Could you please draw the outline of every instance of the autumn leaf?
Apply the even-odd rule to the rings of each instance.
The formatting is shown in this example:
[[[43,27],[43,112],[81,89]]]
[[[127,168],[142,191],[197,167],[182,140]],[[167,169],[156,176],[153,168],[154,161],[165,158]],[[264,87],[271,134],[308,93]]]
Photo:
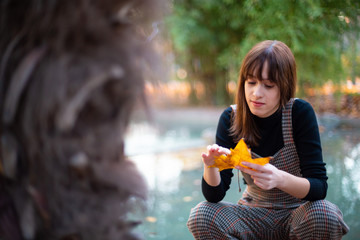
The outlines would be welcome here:
[[[248,169],[252,169],[240,163],[243,162],[248,162],[257,164],[262,165],[268,164],[271,158],[272,157],[258,158],[254,158],[254,160],[251,156],[251,152],[250,148],[248,148],[244,140],[242,139],[241,139],[236,146],[235,149],[230,149],[231,153],[227,155],[223,155],[215,157],[215,164],[214,164],[208,167],[215,167],[219,168],[219,172],[226,169],[230,169],[234,168],[239,165]]]

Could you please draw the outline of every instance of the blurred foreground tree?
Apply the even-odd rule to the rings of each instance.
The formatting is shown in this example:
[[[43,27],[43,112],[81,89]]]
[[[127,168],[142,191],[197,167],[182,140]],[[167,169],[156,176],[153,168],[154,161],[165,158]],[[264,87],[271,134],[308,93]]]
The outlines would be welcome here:
[[[142,239],[133,229],[141,222],[129,214],[143,210],[147,193],[147,184],[135,165],[125,154],[125,134],[131,119],[131,114],[142,102],[146,109],[145,81],[158,79],[163,75],[160,58],[153,40],[156,34],[155,23],[161,20],[166,8],[166,2],[161,0],[85,0],[72,1],[51,0],[8,0],[0,2],[0,210],[0,240],[127,240]]]
[[[173,0],[173,14],[168,20],[168,24],[174,44],[174,49],[177,62],[189,72],[189,80],[199,79],[205,86],[205,102],[212,104],[227,104],[231,102],[227,89],[227,82],[236,80],[239,67],[243,58],[248,50],[257,42],[267,39],[275,39],[285,42],[292,50],[297,60],[298,69],[299,89],[301,93],[305,85],[310,86],[319,85],[329,80],[336,82],[343,78],[345,74],[341,58],[343,53],[352,46],[356,45],[356,38],[351,36],[357,36],[359,30],[360,2],[356,0],[339,1],[333,0],[280,1],[276,0],[244,0],[240,1],[230,0]],[[355,43],[351,42],[351,38]]]

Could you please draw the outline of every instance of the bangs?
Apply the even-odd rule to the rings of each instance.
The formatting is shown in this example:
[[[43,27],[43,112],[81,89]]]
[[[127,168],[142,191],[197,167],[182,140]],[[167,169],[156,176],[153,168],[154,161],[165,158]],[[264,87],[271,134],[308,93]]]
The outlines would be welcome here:
[[[255,57],[252,61],[249,61],[249,63],[247,67],[245,67],[244,72],[244,78],[245,80],[249,78],[250,77],[254,77],[261,81],[263,81],[262,74],[263,69],[266,62],[267,62],[268,66],[268,79],[265,80],[269,80],[277,85],[279,84],[278,73],[278,65],[276,64],[276,60],[274,54],[271,53],[273,52],[264,52],[259,55]]]

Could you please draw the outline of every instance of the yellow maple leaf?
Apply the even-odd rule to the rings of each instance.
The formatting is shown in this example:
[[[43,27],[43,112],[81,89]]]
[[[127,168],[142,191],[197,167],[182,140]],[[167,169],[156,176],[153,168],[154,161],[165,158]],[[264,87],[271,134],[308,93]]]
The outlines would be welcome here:
[[[222,170],[234,168],[239,165],[248,169],[252,169],[246,166],[245,166],[240,162],[248,162],[257,164],[262,165],[268,164],[271,158],[272,157],[258,158],[254,158],[254,160],[251,156],[251,152],[250,148],[248,148],[244,140],[242,139],[241,139],[236,146],[235,149],[230,149],[231,153],[227,155],[223,155],[215,157],[215,163],[208,167],[215,167],[219,168],[219,171],[223,171]]]

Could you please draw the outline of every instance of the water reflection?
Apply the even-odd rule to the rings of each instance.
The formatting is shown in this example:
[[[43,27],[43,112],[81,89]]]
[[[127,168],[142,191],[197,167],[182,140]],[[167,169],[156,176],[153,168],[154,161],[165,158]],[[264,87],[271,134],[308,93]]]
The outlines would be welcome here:
[[[201,136],[215,134],[215,129],[209,130],[209,124],[205,126],[199,122],[196,127],[193,122],[188,128],[183,124],[167,122],[167,129],[157,130],[146,124],[142,128],[139,124],[136,129],[142,129],[134,135],[130,134],[128,139],[132,139],[133,148],[127,148],[131,156],[146,179],[149,185],[150,193],[145,221],[137,230],[144,234],[145,239],[193,239],[187,229],[186,224],[190,209],[199,202],[204,200],[200,188],[202,169],[200,154],[206,147],[208,140]],[[344,218],[351,230],[343,239],[347,240],[360,239],[360,223],[359,219],[360,209],[360,130],[355,129],[345,130],[332,129],[321,133],[324,159],[327,164],[327,169],[329,178],[328,183],[329,187],[327,199],[338,205],[344,214]],[[225,201],[236,202],[242,194],[238,192],[237,180],[233,180]],[[217,120],[215,117],[212,125],[216,125]],[[144,144],[149,144],[143,149]]]
[[[360,177],[359,173],[360,167],[360,131],[355,129],[350,131],[346,130],[341,131],[337,131],[332,134],[322,134],[324,157],[327,163],[329,179],[328,181],[329,187],[327,199],[337,204],[344,214],[344,219],[351,228],[349,234],[344,237],[344,239],[360,239],[360,224],[359,220],[360,208]]]
[[[360,168],[360,163],[359,159],[360,153],[360,143],[355,146],[352,149],[349,154],[349,156],[345,156],[344,161],[345,167],[349,172],[352,183],[353,182],[356,184],[355,189],[359,195],[360,193],[360,174],[355,170],[359,170]]]
[[[143,175],[147,181],[150,191],[155,190],[160,193],[170,193],[178,191],[179,187],[180,181],[179,177],[182,171],[184,163],[181,159],[174,157],[170,154],[145,154],[147,155],[135,156],[131,158],[136,164]]]
[[[137,156],[143,154],[149,154],[178,151],[185,149],[202,146],[206,143],[206,138],[199,138],[200,134],[206,134],[210,129],[205,129],[200,133],[195,134],[189,126],[178,125],[168,128],[170,126],[162,125],[154,125],[147,122],[137,123],[131,125],[128,133],[126,139],[125,151],[128,156]]]

